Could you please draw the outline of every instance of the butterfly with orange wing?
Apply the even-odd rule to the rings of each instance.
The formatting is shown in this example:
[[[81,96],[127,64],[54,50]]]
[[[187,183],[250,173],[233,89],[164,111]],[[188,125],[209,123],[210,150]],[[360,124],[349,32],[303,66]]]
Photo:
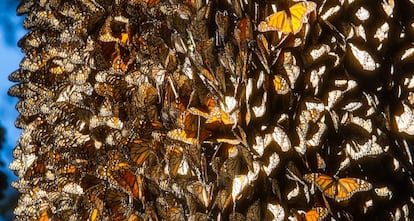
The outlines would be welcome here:
[[[317,186],[320,191],[326,196],[330,198],[334,199],[338,202],[349,200],[355,193],[360,192],[368,191],[372,189],[372,185],[368,182],[364,180],[356,178],[348,178],[350,177],[337,179],[321,173],[312,173],[304,175],[304,179],[308,182],[313,184]]]
[[[305,220],[308,221],[321,221],[325,219],[328,215],[328,209],[321,207],[317,207],[312,209],[307,212],[306,212],[305,216]]]
[[[309,14],[316,10],[316,3],[309,1],[304,1],[295,4],[289,8],[288,13],[284,10],[276,12],[265,18],[265,21],[263,21],[259,24],[258,29],[260,32],[277,31],[281,32],[285,34],[289,34],[291,33],[296,34],[300,32],[304,23],[306,23],[308,18]]]

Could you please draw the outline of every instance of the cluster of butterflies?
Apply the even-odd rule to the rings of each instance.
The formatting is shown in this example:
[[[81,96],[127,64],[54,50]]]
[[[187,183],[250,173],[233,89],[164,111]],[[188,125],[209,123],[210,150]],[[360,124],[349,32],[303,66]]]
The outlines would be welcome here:
[[[414,216],[413,143],[414,123],[414,47],[414,21],[405,9],[414,9],[414,1],[313,0],[250,1],[234,0],[119,0],[112,2],[102,0],[48,1],[22,0],[17,14],[27,14],[23,25],[30,32],[18,42],[26,55],[17,71],[8,78],[19,83],[9,89],[9,94],[20,99],[16,107],[20,113],[15,125],[24,130],[14,151],[15,160],[10,166],[20,179],[12,185],[21,193],[15,212],[17,220],[304,220],[408,220]]]

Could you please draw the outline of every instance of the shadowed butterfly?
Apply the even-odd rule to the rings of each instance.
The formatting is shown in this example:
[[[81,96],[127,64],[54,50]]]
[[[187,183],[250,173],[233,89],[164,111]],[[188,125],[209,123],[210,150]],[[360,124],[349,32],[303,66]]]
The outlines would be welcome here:
[[[156,6],[160,1],[161,0],[131,0],[130,3],[135,6],[135,5],[140,6],[142,6],[143,3],[146,3],[149,8]]]
[[[236,212],[234,212],[229,215],[229,220],[232,221],[242,221],[246,220],[246,218],[243,214]]]
[[[129,212],[131,212],[131,208],[130,202],[126,199],[128,199],[128,195],[124,192],[113,189],[108,189],[105,194],[105,200],[107,209],[108,208],[110,220],[128,220],[126,217]]]
[[[144,186],[143,179],[142,175],[137,175],[137,176],[132,172],[128,170],[126,171],[120,171],[119,176],[115,176],[115,178],[118,183],[127,193],[135,198],[142,200],[146,199],[145,198],[143,188],[144,190]]]
[[[199,181],[196,181],[192,183],[187,185],[187,190],[195,196],[202,204],[205,208],[208,208],[211,202],[212,198],[212,193],[213,187],[210,183],[209,185],[203,183]]]
[[[142,166],[145,162],[149,161],[150,165],[152,161],[156,156],[151,146],[153,146],[151,142],[145,140],[139,139],[135,139],[127,144],[130,149],[130,152],[132,160],[139,166]]]
[[[312,173],[308,174],[305,174],[304,177],[305,180],[310,183],[314,183],[323,194],[328,197],[334,199],[338,202],[344,201],[349,199],[356,193],[371,190],[372,186],[370,183],[364,180],[356,178],[345,178],[335,179],[327,175],[320,173]]]
[[[183,209],[180,207],[172,207],[168,209],[166,213],[167,218],[172,221],[183,221],[185,220],[184,216],[185,217]]]
[[[291,33],[296,34],[302,29],[303,24],[307,22],[308,15],[314,11],[315,11],[317,5],[313,2],[309,1],[305,1],[297,3],[290,7],[288,12],[284,11],[284,10],[276,12],[270,16],[266,17],[265,21],[263,21],[259,24],[258,29],[260,32],[275,31],[280,31],[285,34]]]
[[[261,207],[260,200],[261,199],[259,199],[254,202],[254,203],[250,205],[246,213],[246,219],[249,220],[253,221],[254,220],[261,220],[261,210],[260,205]]]

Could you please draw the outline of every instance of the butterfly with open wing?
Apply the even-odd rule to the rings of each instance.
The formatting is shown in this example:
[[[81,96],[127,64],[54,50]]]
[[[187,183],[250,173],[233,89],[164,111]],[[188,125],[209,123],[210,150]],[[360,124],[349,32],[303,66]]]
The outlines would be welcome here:
[[[316,10],[316,3],[309,1],[304,1],[295,4],[289,8],[288,12],[284,10],[276,12],[265,18],[265,21],[263,21],[259,24],[258,29],[260,32],[277,31],[281,32],[285,34],[289,34],[291,33],[296,34],[300,32],[303,26],[307,21],[309,15]]]
[[[321,173],[311,173],[304,175],[304,179],[309,183],[316,185],[321,192],[326,196],[335,200],[338,202],[349,200],[355,193],[360,192],[368,191],[372,188],[372,184],[367,181],[361,179],[355,178],[349,178],[351,177],[337,179]]]

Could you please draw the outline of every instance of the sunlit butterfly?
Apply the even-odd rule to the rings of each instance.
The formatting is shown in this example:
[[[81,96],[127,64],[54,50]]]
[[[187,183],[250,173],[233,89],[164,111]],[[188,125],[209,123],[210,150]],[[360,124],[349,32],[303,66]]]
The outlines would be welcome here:
[[[241,197],[243,192],[248,185],[249,183],[248,177],[245,175],[236,175],[232,183],[232,195],[233,203],[236,203],[239,198]]]
[[[188,175],[190,172],[189,164],[188,163],[181,148],[177,147],[172,147],[168,152],[168,170],[170,175],[174,177],[178,175]]]
[[[386,186],[382,186],[384,187],[375,188],[374,190],[377,196],[378,195],[380,197],[388,198],[390,201],[393,196],[393,192]]]
[[[326,196],[330,198],[334,199],[338,202],[344,201],[349,199],[356,193],[370,190],[373,187],[370,183],[364,180],[356,178],[345,178],[335,179],[327,175],[320,173],[311,173],[306,175],[305,173],[304,178],[307,182],[315,184],[322,193]]]
[[[276,204],[268,203],[267,206],[267,220],[273,220],[277,221],[284,220],[285,218],[285,213],[284,209],[280,204]]]
[[[195,135],[187,133],[185,130],[181,129],[176,129],[169,131],[167,134],[168,137],[174,140],[177,140],[186,143],[186,144],[195,145],[198,143],[198,139],[195,136]]]
[[[48,221],[49,219],[48,213],[47,210],[43,210],[40,214],[40,216],[38,220],[39,221]]]
[[[219,126],[220,125],[225,125],[223,126],[232,125],[235,123],[233,119],[224,111],[218,108],[214,108],[210,113],[210,115],[208,119],[206,120],[205,125],[209,128],[214,128]]]
[[[317,207],[312,209],[307,212],[306,212],[305,216],[305,220],[308,221],[321,221],[325,219],[328,215],[328,209],[321,207]]]
[[[280,31],[285,34],[291,33],[296,34],[302,29],[303,24],[307,22],[308,15],[313,12],[316,8],[316,3],[309,1],[306,1],[297,3],[290,7],[288,12],[284,11],[284,10],[276,12],[268,17],[263,21],[259,24],[258,29],[260,32],[275,31]]]
[[[93,209],[90,213],[89,220],[94,221],[96,220],[98,216],[99,210],[95,208],[96,209]]]
[[[389,16],[391,16],[393,14],[395,6],[395,4],[394,0],[383,0],[382,4],[381,2],[384,12]]]
[[[326,165],[325,160],[321,157],[319,153],[316,153],[317,168],[320,170],[324,170],[326,169]]]
[[[401,114],[395,114],[394,117],[394,121],[396,126],[397,132],[403,134],[414,135],[414,112],[410,106],[404,103],[403,104],[403,109]]]
[[[345,147],[345,151],[346,155],[350,156],[353,160],[358,160],[364,157],[369,156],[376,156],[388,150],[388,147],[383,148],[381,145],[376,142],[377,139],[375,135],[372,135],[372,139],[367,139],[365,143],[361,144],[358,142],[351,140],[350,143],[346,143]]]

